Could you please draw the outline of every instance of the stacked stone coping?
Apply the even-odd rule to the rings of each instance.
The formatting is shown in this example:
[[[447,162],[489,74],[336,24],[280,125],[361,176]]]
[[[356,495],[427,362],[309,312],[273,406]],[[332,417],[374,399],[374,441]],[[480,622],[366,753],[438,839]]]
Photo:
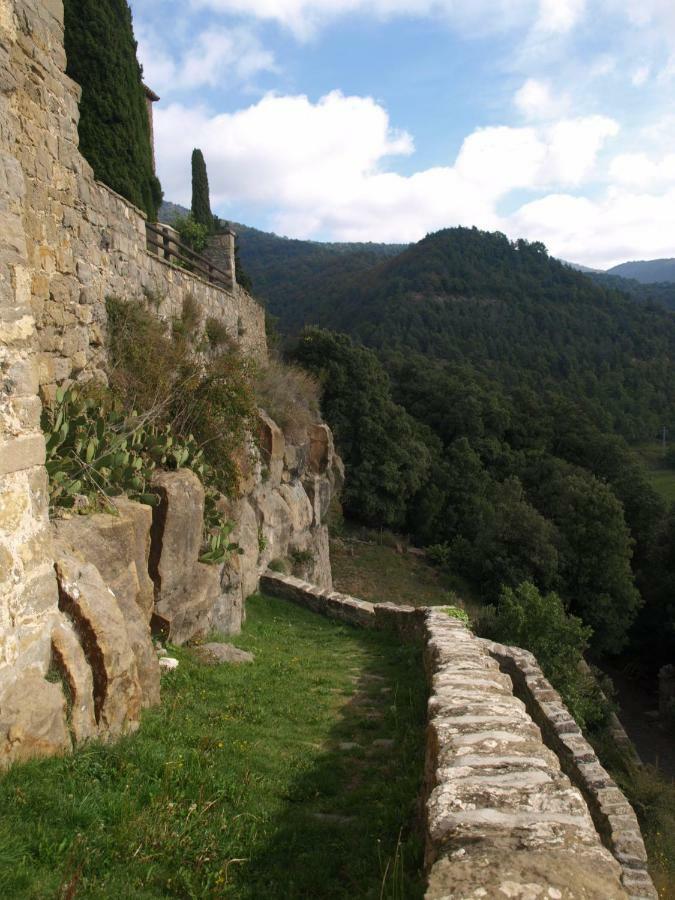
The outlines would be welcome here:
[[[269,594],[289,600],[314,612],[335,620],[359,627],[381,630],[393,630],[406,640],[418,642],[423,639],[426,609],[387,603],[375,604],[329,589],[322,589],[303,580],[292,576],[268,570],[261,576],[260,589]]]
[[[426,865],[429,876],[427,900],[473,897],[599,898],[627,897],[636,900],[658,897],[647,871],[644,846],[635,813],[602,765],[530,653],[477,638],[461,622],[436,609],[371,603],[331,590],[323,590],[290,575],[266,571],[260,589],[338,621],[361,627],[395,631],[407,640],[423,642],[430,689],[426,774]]]
[[[497,660],[502,671],[511,676],[516,695],[522,699],[530,716],[539,725],[545,742],[558,756],[563,770],[584,796],[598,832],[622,867],[622,881],[631,898],[659,898],[647,868],[647,855],[637,818],[634,811],[614,781],[600,763],[592,746],[588,743],[558,694],[544,675],[534,655],[525,650],[488,641],[481,641],[492,657]]]

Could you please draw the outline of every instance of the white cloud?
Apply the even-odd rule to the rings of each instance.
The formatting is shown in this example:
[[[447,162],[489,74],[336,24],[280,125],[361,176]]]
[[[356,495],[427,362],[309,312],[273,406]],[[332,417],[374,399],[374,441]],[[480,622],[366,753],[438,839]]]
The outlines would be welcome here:
[[[537,25],[537,30],[551,34],[568,33],[582,19],[586,9],[586,0],[541,0]]]
[[[518,26],[530,27],[534,21],[539,30],[549,33],[567,32],[581,19],[585,8],[585,0],[190,0],[194,8],[209,8],[218,12],[248,16],[276,22],[292,31],[298,38],[307,38],[319,27],[341,16],[357,13],[384,19],[399,17],[441,17],[456,27],[481,32],[503,31]]]
[[[610,180],[624,186],[648,191],[661,190],[675,185],[675,153],[668,154],[659,159],[652,159],[645,153],[627,153],[616,156],[610,165],[609,174]],[[675,244],[675,236],[673,236],[673,244]]]
[[[201,146],[207,160],[213,205],[226,215],[242,206],[259,209],[281,233],[297,237],[329,236],[340,240],[417,240],[430,230],[457,224],[475,225],[492,229],[506,227],[496,209],[514,190],[536,192],[578,185],[592,176],[603,144],[619,130],[616,122],[601,116],[564,120],[542,128],[491,127],[477,130],[467,137],[455,161],[406,176],[387,170],[387,158],[413,153],[413,138],[392,128],[386,110],[370,98],[350,97],[334,91],[313,104],[306,96],[267,96],[255,105],[235,113],[212,116],[204,109],[189,109],[176,104],[156,113],[156,139],[159,170],[167,197],[180,203],[189,201],[189,157],[193,146]]]
[[[528,78],[514,96],[514,103],[519,112],[528,120],[546,120],[560,116],[570,105],[570,100],[568,96],[558,97],[554,96],[549,82],[532,78]]]
[[[159,93],[193,89],[205,86],[216,87],[234,82],[245,83],[260,72],[277,70],[274,55],[264,48],[256,35],[249,29],[243,26],[229,28],[215,27],[196,36],[184,52],[178,51],[172,57],[148,30],[141,26],[136,28],[139,47],[138,54],[144,69],[144,80]]]
[[[633,73],[631,77],[631,82],[633,86],[638,87],[644,86],[649,79],[651,71],[650,65],[640,65]]]
[[[599,200],[560,194],[551,195],[523,206],[507,221],[505,231],[543,241],[555,255],[561,258],[599,268],[607,268],[630,259],[672,257],[675,244],[673,237],[675,221],[675,186],[668,193],[657,196],[612,188]]]

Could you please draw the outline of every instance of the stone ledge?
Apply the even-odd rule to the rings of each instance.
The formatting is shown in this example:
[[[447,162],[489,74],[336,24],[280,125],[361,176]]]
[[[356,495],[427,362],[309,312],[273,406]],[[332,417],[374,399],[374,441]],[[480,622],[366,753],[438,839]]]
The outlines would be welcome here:
[[[659,898],[647,869],[647,856],[637,818],[632,808],[612,778],[601,765],[594,750],[581,734],[579,728],[557,693],[545,677],[533,655],[521,649],[481,640],[483,646],[512,679],[516,696],[521,698],[533,720],[540,726],[545,744],[553,750],[560,761],[562,769],[583,795],[597,830],[603,841],[622,867],[622,882],[631,900]]]
[[[335,591],[322,589],[292,576],[267,570],[261,577],[260,585],[261,589],[271,595],[283,598],[330,618],[356,626],[396,632],[404,639],[418,642],[422,638],[425,609],[400,606],[393,604],[374,604]]]

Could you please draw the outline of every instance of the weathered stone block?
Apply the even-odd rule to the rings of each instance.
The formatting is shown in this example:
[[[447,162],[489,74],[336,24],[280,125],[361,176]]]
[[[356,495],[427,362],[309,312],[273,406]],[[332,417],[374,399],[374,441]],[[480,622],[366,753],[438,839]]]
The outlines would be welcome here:
[[[94,688],[92,672],[81,646],[71,625],[63,622],[56,625],[52,631],[52,655],[54,664],[68,684],[72,700],[69,726],[78,745],[98,734],[94,710]]]
[[[142,691],[138,676],[136,660],[131,647],[124,618],[114,595],[106,585],[97,569],[89,563],[83,563],[74,557],[63,554],[57,559],[56,567],[59,584],[59,607],[72,621],[92,670],[94,690],[94,710],[100,733],[116,736],[135,730],[138,726],[142,699]]]
[[[0,476],[24,470],[36,466],[44,465],[46,456],[45,441],[42,433],[6,439],[0,446]]]
[[[46,682],[38,670],[30,669],[21,673],[0,695],[0,765],[5,766],[11,763],[24,761],[36,756],[51,756],[71,750],[71,743],[66,724],[66,701],[59,684]]]
[[[151,639],[150,624],[154,602],[154,587],[148,573],[152,512],[151,508],[124,498],[115,498],[117,515],[104,514],[56,520],[53,525],[58,553],[66,552],[94,565],[105,583],[112,591],[123,615],[130,644],[135,656],[139,680],[143,691],[143,705],[148,706],[159,702],[159,670]]]

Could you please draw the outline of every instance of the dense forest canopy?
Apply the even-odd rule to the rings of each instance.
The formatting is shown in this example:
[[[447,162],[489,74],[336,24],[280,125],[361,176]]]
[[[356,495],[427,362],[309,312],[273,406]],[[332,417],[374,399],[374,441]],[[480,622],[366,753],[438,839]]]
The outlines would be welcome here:
[[[657,666],[675,650],[673,603],[666,597],[675,526],[626,441],[651,437],[664,422],[675,422],[675,317],[660,307],[640,305],[548,256],[545,247],[471,229],[452,229],[435,234],[374,267],[335,294],[306,296],[301,309],[279,324],[291,332],[302,318],[327,327],[304,331],[292,352],[297,360],[320,376],[324,387],[324,410],[347,462],[349,477],[344,501],[347,513],[367,523],[406,529],[422,544],[443,546],[448,564],[469,579],[488,602],[525,581],[561,595],[569,609],[593,628],[592,646],[596,652],[615,654],[627,648]]]

